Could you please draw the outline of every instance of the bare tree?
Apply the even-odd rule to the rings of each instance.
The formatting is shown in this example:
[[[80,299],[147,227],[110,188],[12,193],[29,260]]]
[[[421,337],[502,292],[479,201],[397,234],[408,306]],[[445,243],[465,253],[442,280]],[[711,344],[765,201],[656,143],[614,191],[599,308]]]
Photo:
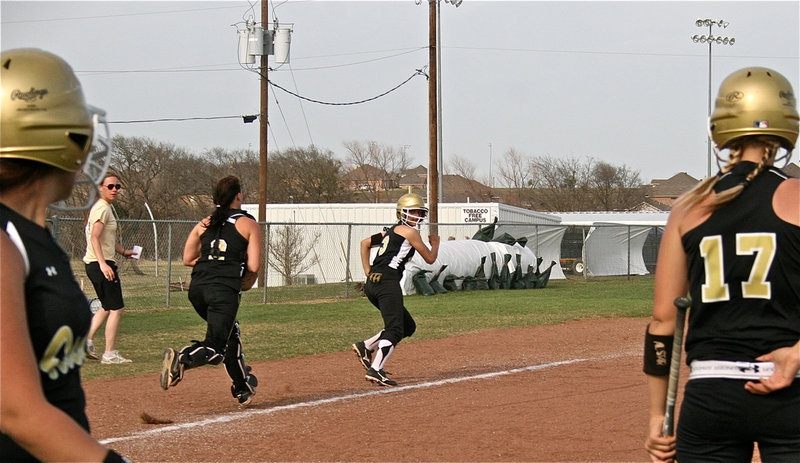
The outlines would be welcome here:
[[[238,177],[242,183],[242,187],[249,202],[253,202],[257,200],[258,196],[260,168],[260,159],[258,153],[250,149],[227,150],[221,147],[214,147],[203,152],[200,157],[211,164],[212,176],[216,179],[229,175],[234,175]]]
[[[324,203],[341,202],[349,198],[342,184],[342,162],[334,157],[333,153],[329,150],[322,150],[312,145],[306,148],[292,148],[272,154],[268,174],[268,199],[270,203]]]
[[[458,155],[451,155],[447,164],[450,175],[445,177],[445,182],[451,188],[456,187],[467,193],[469,197],[474,198],[479,201],[491,201],[491,192],[490,188],[486,186],[489,182],[486,180],[482,181],[476,178],[476,169],[475,164],[465,158]]]
[[[375,187],[373,192],[370,187],[361,191],[368,199],[378,201],[381,191],[388,191],[398,186],[400,177],[411,166],[411,159],[405,147],[397,148],[372,141],[365,142],[353,141],[348,141],[343,144],[348,151],[347,162],[356,177],[354,181],[359,185]]]
[[[318,259],[315,254],[312,258],[309,255],[319,239],[321,233],[315,232],[308,243],[303,234],[303,227],[294,225],[287,225],[273,228],[275,236],[270,239],[270,245],[269,266],[283,277],[286,285],[292,285],[296,276],[315,265]]]
[[[163,218],[196,218],[198,205],[196,197],[208,194],[212,180],[208,162],[191,156],[186,150],[169,143],[157,142],[147,138],[114,136],[111,168],[119,174],[125,187],[124,193],[116,203],[116,208],[122,217],[135,218],[147,218],[144,204],[146,201],[156,216]]]
[[[447,164],[448,173],[458,175],[467,179],[473,180],[477,180],[476,175],[476,165],[466,158],[456,154],[449,157]]]
[[[533,159],[533,164],[535,168],[536,184],[535,196],[538,209],[561,212],[595,210],[627,210],[645,200],[640,188],[640,175],[626,166],[615,166],[605,162],[599,162],[590,157],[580,158],[559,158],[544,156]]]
[[[593,169],[590,184],[593,190],[593,197],[598,209],[607,211],[618,210],[625,210],[637,205],[643,200],[639,187],[641,182],[639,173],[630,169],[624,165],[618,167],[604,162],[598,162]]]
[[[590,157],[582,161],[577,158],[556,158],[548,156],[534,158],[533,163],[534,172],[532,183],[536,185],[536,201],[540,209],[563,212],[589,209],[591,193],[590,188],[591,173],[594,162]]]
[[[519,190],[532,187],[532,182],[534,175],[533,165],[529,157],[513,148],[509,148],[503,156],[498,166],[498,174],[506,187]]]

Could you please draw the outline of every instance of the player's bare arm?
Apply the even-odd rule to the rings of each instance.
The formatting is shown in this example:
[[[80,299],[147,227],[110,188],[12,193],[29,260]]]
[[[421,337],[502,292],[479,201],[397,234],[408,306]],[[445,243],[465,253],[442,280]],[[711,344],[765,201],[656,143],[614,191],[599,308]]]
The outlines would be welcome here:
[[[260,267],[261,255],[261,234],[257,222],[247,217],[241,217],[236,220],[235,225],[240,234],[248,240],[246,270],[251,273],[257,273]]]
[[[364,271],[365,277],[369,275],[371,269],[370,258],[370,252],[371,248],[377,246],[375,243],[378,235],[383,236],[383,234],[375,234],[377,235],[372,235],[364,239],[360,242],[360,253],[362,265]]]
[[[205,219],[194,226],[193,230],[190,233],[185,244],[183,256],[183,265],[193,268],[200,256],[201,248],[201,244],[200,237],[207,227],[206,221],[209,219]]]
[[[790,347],[781,348],[756,358],[757,361],[775,362],[775,373],[768,378],[763,378],[758,381],[748,381],[744,388],[752,393],[763,395],[788,387],[792,384],[800,368],[800,339],[796,344]],[[796,226],[800,226],[800,208],[798,204],[800,200],[800,179],[791,178],[780,184],[773,197],[772,206],[777,216],[783,220]]]
[[[4,257],[0,262],[0,274],[4,275],[0,280],[0,363],[3,367],[3,375],[14,380],[0,382],[0,408],[2,416],[2,431],[11,437],[30,453],[42,461],[102,461],[108,450],[101,446],[73,420],[49,403],[43,393],[33,347],[29,336],[25,309],[24,284],[24,263],[18,250],[5,232],[0,231],[0,253]],[[42,434],[51,438],[42,440]]]
[[[772,206],[777,216],[783,220],[796,226],[800,226],[800,194],[800,179],[792,178],[783,182],[776,191],[773,197]]]
[[[430,238],[431,249],[424,243],[418,230],[414,228],[402,225],[396,228],[396,233],[406,238],[420,256],[426,263],[430,264],[434,263],[438,255],[439,242],[440,242],[438,235],[430,235],[429,240]]]

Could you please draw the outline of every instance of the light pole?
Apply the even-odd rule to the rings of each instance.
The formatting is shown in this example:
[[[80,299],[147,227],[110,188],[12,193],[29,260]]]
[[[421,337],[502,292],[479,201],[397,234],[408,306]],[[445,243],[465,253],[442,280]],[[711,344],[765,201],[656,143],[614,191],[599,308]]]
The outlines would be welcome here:
[[[694,43],[708,43],[708,117],[710,117],[712,108],[712,90],[711,86],[712,68],[712,47],[713,43],[725,45],[734,45],[736,39],[732,37],[713,36],[711,27],[715,26],[724,28],[728,28],[729,22],[722,19],[716,20],[706,18],[704,19],[697,19],[695,23],[696,27],[708,27],[708,35],[700,35],[696,34],[691,37]],[[709,134],[707,141],[707,176],[711,177],[712,167],[712,141]]]
[[[492,143],[488,143],[489,153],[489,185],[490,189],[493,188],[492,167]]]

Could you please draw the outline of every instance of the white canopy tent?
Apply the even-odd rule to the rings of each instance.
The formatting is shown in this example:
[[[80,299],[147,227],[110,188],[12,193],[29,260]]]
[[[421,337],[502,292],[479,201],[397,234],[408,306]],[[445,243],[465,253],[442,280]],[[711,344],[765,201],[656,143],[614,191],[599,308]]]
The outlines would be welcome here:
[[[664,228],[669,212],[572,212],[558,214],[562,219],[562,225],[584,226],[589,228],[583,243],[583,259],[587,275],[601,276],[616,275],[641,275],[649,273],[645,265],[642,252],[647,237],[654,227]]]

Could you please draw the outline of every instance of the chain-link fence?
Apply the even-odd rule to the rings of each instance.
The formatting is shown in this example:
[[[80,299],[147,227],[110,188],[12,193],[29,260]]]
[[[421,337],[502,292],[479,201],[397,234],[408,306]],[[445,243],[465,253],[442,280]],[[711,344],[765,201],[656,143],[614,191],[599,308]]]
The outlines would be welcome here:
[[[365,280],[360,257],[360,241],[366,237],[383,230],[383,225],[347,223],[320,224],[304,223],[261,223],[266,249],[262,259],[262,267],[265,271],[257,287],[243,294],[243,303],[348,299],[361,296],[360,285]],[[552,258],[567,277],[576,272],[576,261],[583,265],[577,265],[578,275],[642,274],[654,271],[661,232],[659,227],[606,226],[589,227],[535,224],[500,224],[496,233],[508,233],[515,238],[524,238],[534,254],[545,259],[545,268]],[[126,259],[116,255],[126,307],[131,310],[173,307],[190,307],[187,294],[192,269],[182,265],[183,246],[196,221],[134,220],[119,219],[117,243],[129,250],[135,245],[142,247],[140,259]],[[76,278],[89,298],[96,297],[82,261],[86,249],[85,224],[82,219],[53,217],[47,221],[56,239],[70,257]],[[438,224],[438,233],[443,241],[469,239],[481,228],[474,224]],[[592,236],[602,235],[599,230],[610,236],[615,244],[611,246],[605,240],[593,245]],[[609,270],[601,265],[604,261],[618,260],[622,257],[628,264],[618,262]],[[429,225],[424,225],[421,234],[426,238]],[[643,260],[646,271],[638,267],[638,260]],[[614,246],[617,254],[609,255],[607,251]],[[591,249],[602,249],[605,253],[593,253]]]

